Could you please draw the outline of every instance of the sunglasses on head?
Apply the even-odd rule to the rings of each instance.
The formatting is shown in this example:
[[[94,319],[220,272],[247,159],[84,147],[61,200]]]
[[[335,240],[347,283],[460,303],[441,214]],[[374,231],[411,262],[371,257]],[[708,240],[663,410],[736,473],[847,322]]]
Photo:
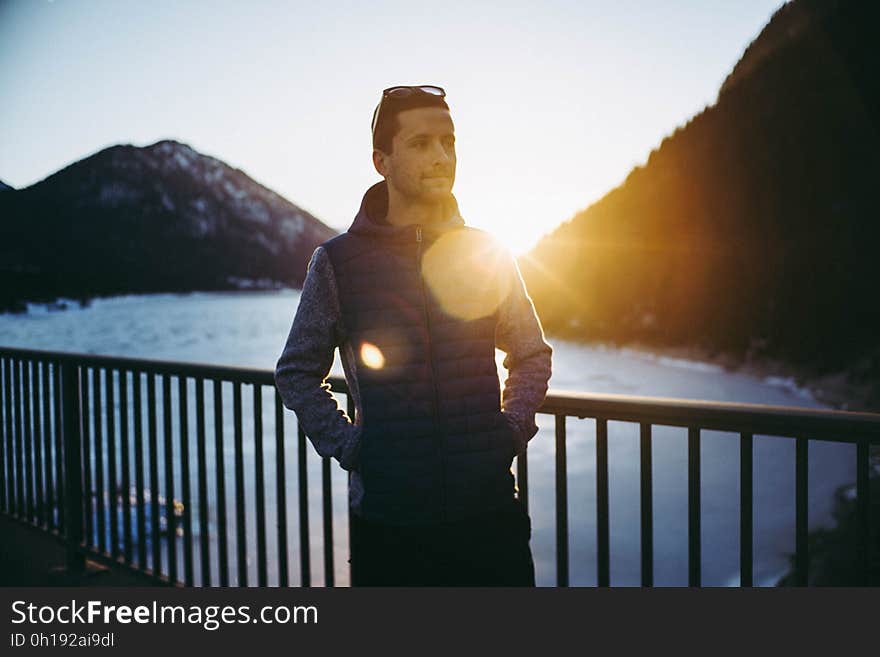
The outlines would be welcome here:
[[[420,94],[436,96],[441,98],[445,97],[445,91],[442,87],[431,85],[418,85],[416,86],[395,86],[384,89],[382,93],[382,97],[374,115],[371,128],[372,133],[374,136],[378,120],[379,114],[386,98],[402,99],[416,94]]]

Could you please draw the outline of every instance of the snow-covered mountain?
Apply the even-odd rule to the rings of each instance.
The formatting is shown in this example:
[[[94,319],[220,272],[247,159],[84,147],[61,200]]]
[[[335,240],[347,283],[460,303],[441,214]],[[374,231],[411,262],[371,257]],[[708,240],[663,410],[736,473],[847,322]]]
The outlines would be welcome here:
[[[337,233],[302,209],[250,178],[247,174],[176,141],[165,140],[146,147],[115,145],[70,165],[30,187],[1,194],[0,205],[0,305],[11,300],[132,292],[201,290],[284,284],[300,286],[313,248]]]

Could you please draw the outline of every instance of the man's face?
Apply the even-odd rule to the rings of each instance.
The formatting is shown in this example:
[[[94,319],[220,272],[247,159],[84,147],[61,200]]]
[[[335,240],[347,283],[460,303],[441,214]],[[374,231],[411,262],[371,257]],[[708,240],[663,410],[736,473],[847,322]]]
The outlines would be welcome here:
[[[373,153],[374,163],[378,172],[385,177],[389,187],[411,202],[434,203],[448,198],[454,183],[457,162],[455,148],[454,126],[449,111],[438,107],[407,109],[397,116],[399,128],[393,139],[393,147],[390,155],[377,150]]]

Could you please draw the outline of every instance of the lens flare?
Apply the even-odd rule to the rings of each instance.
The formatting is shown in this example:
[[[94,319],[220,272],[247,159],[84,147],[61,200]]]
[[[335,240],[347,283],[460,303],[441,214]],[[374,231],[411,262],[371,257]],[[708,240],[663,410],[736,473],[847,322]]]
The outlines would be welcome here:
[[[425,252],[422,264],[422,273],[429,288],[447,314],[465,320],[473,320],[490,315],[498,308],[510,291],[510,277],[504,274],[507,257],[504,248],[484,232],[458,230],[443,235]]]
[[[385,362],[385,358],[381,350],[375,345],[369,342],[365,342],[361,344],[360,353],[361,361],[368,367],[372,369],[380,369],[384,367]]]

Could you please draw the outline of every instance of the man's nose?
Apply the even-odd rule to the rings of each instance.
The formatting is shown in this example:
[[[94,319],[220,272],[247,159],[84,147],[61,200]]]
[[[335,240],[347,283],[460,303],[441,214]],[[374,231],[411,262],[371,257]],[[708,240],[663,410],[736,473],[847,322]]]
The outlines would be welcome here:
[[[440,163],[448,163],[451,159],[449,154],[446,149],[440,141],[436,141],[434,145],[432,154],[435,162]]]

